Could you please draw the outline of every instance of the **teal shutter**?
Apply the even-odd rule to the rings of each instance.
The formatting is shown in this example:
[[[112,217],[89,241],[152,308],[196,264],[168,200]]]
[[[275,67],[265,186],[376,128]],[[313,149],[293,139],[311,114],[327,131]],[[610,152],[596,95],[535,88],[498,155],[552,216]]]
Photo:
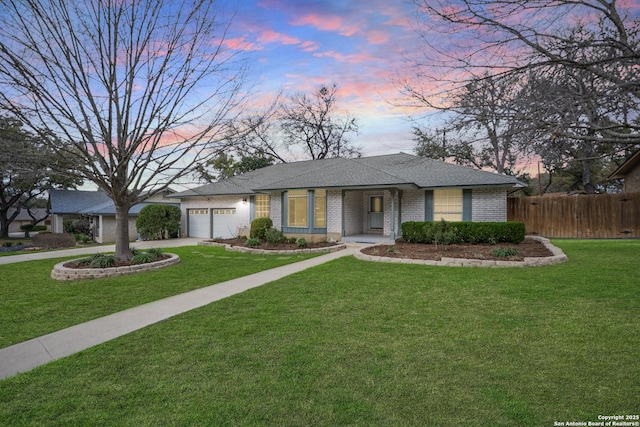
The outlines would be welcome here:
[[[426,190],[425,193],[425,221],[433,221],[434,219],[434,194],[433,190]]]
[[[463,189],[463,213],[462,220],[468,222],[472,221],[472,189]]]

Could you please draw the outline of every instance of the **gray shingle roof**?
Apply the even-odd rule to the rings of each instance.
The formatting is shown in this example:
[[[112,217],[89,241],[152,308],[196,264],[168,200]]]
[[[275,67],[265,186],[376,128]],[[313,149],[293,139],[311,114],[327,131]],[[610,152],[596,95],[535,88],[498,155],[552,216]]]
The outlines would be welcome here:
[[[50,190],[49,193],[51,208],[51,213],[56,214],[96,215],[115,215],[115,206],[113,202],[104,192],[98,191],[58,190]],[[132,207],[129,211],[129,215],[137,215],[143,207],[153,203],[141,203]],[[179,204],[171,204],[176,206]]]
[[[354,159],[337,158],[278,164],[224,180],[175,194],[170,197],[184,198],[202,196],[241,194],[250,194],[274,190],[314,188],[360,188],[383,187],[418,188],[503,186],[511,187],[524,185],[514,177],[487,172],[403,153]]]

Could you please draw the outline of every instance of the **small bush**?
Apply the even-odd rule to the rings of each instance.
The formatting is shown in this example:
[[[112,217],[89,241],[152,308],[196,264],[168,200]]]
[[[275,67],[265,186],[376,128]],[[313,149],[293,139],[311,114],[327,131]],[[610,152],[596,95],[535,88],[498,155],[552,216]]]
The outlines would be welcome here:
[[[151,248],[147,250],[147,253],[151,254],[157,259],[161,258],[164,254],[161,249],[157,248]]]
[[[65,233],[91,235],[91,225],[89,219],[82,219],[67,219],[63,221],[63,229]]]
[[[36,235],[32,237],[32,242],[34,246],[41,247],[48,249],[59,248],[71,247],[76,246],[76,240],[72,235],[63,233],[41,233]]]
[[[93,241],[92,237],[88,235],[82,234],[74,234],[74,237],[77,242],[85,244]]]
[[[245,246],[249,247],[253,247],[261,245],[260,244],[260,240],[256,238],[250,238],[246,241]]]
[[[284,243],[288,240],[287,238],[281,231],[274,228],[270,228],[266,230],[264,240],[267,242],[271,244],[277,244]]]
[[[12,247],[13,245],[13,243],[11,242],[3,242],[2,246],[5,247]]]
[[[132,261],[136,264],[145,264],[153,262],[157,260],[157,259],[156,255],[149,252],[142,252],[133,256]]]
[[[307,248],[309,245],[305,238],[301,238],[297,240],[297,247],[300,248]]]
[[[249,237],[254,239],[265,240],[266,232],[273,227],[273,223],[271,218],[265,217],[261,217],[255,219],[251,222],[250,233]]]
[[[297,238],[295,237],[292,237],[288,238],[288,243],[292,244],[296,244],[297,240]]]
[[[515,248],[507,248],[499,247],[501,248],[494,249],[491,253],[493,256],[498,257],[504,258],[518,255],[518,250]]]
[[[98,256],[93,259],[89,265],[93,268],[106,268],[115,267],[117,263],[117,260],[114,255],[109,255],[103,254]]]

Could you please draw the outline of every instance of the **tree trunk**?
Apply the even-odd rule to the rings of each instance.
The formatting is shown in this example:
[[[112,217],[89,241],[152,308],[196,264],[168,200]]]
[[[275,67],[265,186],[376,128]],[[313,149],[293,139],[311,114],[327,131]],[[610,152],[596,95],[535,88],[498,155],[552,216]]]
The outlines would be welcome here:
[[[10,224],[6,218],[6,214],[5,216],[0,215],[0,238],[8,238],[9,234],[8,229],[9,231],[9,224]]]
[[[115,217],[116,223],[115,257],[121,260],[130,260],[132,257],[129,244],[129,219],[128,212],[131,206],[121,206],[116,204],[116,213]]]

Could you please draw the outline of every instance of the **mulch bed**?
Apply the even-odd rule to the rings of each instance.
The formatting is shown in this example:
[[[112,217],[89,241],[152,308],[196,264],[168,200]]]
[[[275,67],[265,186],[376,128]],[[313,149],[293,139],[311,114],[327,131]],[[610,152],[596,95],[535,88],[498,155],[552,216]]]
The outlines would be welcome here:
[[[485,244],[479,245],[464,244],[442,245],[409,243],[399,239],[394,245],[377,245],[363,249],[362,253],[370,255],[398,258],[418,259],[440,261],[442,257],[487,260],[521,261],[526,257],[550,257],[554,254],[542,243],[534,239],[527,238],[519,244],[503,243],[492,245]],[[491,252],[499,248],[516,248],[518,252],[517,256],[503,257],[493,256]]]
[[[84,263],[76,262],[79,260],[73,260],[62,265],[67,268],[78,269],[92,269],[90,268],[100,269],[100,267],[92,267]],[[108,267],[110,268],[123,267],[127,266],[138,265],[132,261],[117,261],[113,267]],[[164,254],[159,257],[152,262],[156,262],[170,258],[169,255]],[[86,259],[86,257],[82,259]]]
[[[309,242],[306,248],[299,248],[296,243],[290,243],[272,244],[265,242],[261,242],[260,245],[251,247],[252,249],[273,250],[287,250],[308,249],[332,247],[338,244],[324,241],[313,243]],[[227,244],[231,246],[240,246],[245,247],[247,239],[234,238],[232,239],[213,239],[207,241]]]

